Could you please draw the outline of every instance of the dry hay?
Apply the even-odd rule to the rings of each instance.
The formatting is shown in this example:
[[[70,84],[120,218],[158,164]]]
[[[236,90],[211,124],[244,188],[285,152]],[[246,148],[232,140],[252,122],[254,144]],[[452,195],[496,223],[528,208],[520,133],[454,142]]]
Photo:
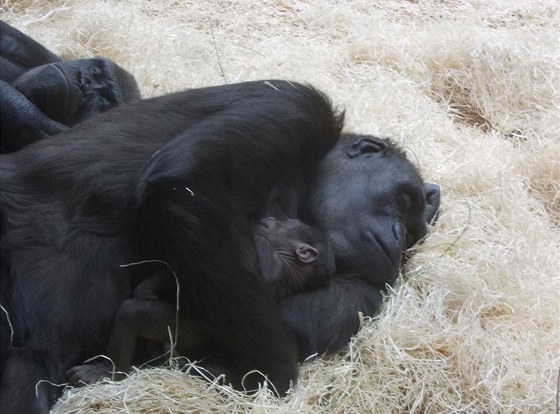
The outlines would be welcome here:
[[[121,412],[142,413],[179,412],[418,413],[547,413],[555,411],[560,363],[560,93],[560,7],[557,0],[448,0],[400,1],[242,0],[198,1],[162,0],[3,0],[1,17],[65,56],[105,55],[119,61],[136,76],[146,97],[189,87],[272,77],[308,81],[327,91],[348,112],[348,129],[393,137],[407,148],[427,178],[441,184],[444,196],[441,215],[431,235],[409,262],[398,285],[387,294],[385,310],[376,318],[364,321],[362,330],[342,354],[302,364],[300,381],[286,400],[275,400],[266,389],[251,397],[205,384],[178,371],[166,369],[142,370],[124,381],[68,391],[53,411],[59,413]]]

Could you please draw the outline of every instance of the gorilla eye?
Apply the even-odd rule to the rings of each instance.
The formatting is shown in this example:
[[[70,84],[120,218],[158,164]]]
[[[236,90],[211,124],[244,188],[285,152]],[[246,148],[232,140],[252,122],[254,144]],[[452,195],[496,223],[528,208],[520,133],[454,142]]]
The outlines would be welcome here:
[[[91,74],[92,78],[98,79],[102,77],[103,73],[102,69],[96,66],[93,66],[91,70]]]
[[[407,193],[399,193],[397,200],[399,206],[403,211],[407,211],[411,209],[413,205],[413,199],[411,195]]]

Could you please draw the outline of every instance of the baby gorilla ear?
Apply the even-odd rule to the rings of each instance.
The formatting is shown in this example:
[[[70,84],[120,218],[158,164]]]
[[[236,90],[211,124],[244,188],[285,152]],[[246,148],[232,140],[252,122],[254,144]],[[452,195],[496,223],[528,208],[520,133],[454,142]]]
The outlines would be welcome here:
[[[295,250],[295,254],[298,260],[302,263],[306,264],[314,262],[317,258],[319,253],[315,248],[305,243],[301,243]]]

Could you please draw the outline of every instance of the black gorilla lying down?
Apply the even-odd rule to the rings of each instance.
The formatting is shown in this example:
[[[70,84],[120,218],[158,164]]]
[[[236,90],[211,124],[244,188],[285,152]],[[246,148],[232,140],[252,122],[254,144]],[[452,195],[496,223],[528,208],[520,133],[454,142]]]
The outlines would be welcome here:
[[[176,297],[177,293],[176,281],[170,271],[159,272],[140,283],[134,291],[134,297],[125,301],[119,308],[108,343],[106,355],[110,360],[73,367],[67,374],[70,384],[75,385],[92,384],[105,377],[120,379],[131,369],[138,338],[146,339],[166,347],[155,348],[154,355],[150,355],[150,361],[159,361],[171,350],[174,356],[204,357],[206,348],[205,339],[195,319],[185,316],[177,317]],[[264,280],[266,288],[275,300],[297,293],[325,286],[335,273],[334,256],[325,233],[296,219],[279,220],[272,217],[265,217],[255,227],[253,233],[256,242],[259,273]],[[224,372],[216,371],[217,376]]]
[[[61,132],[97,112],[103,112],[122,103],[141,98],[135,79],[130,74],[109,59],[97,58],[65,61],[29,37],[0,20],[0,101],[2,108],[0,115],[0,151],[5,153],[15,151],[35,141]]]
[[[164,260],[177,274],[181,288],[181,310],[203,326],[208,362],[231,372],[230,382],[239,387],[244,374],[255,369],[265,373],[282,394],[297,377],[297,354],[295,346],[257,272],[250,223],[260,217],[270,192],[300,175],[307,176],[338,138],[342,122],[322,95],[309,88],[280,81],[258,82],[189,91],[123,106],[81,123],[55,140],[44,140],[0,158],[0,204],[2,208],[2,253],[1,301],[10,314],[15,329],[14,342],[1,371],[0,409],[6,412],[45,411],[57,394],[47,383],[38,385],[39,398],[35,399],[35,384],[42,379],[57,383],[64,382],[66,370],[93,355],[104,354],[114,315],[122,302],[131,295],[134,286],[156,271],[153,266],[120,267],[124,264],[150,259]],[[246,387],[255,388],[262,378],[255,374],[245,378]]]
[[[307,292],[289,296],[279,302],[279,308],[284,321],[295,335],[300,361],[311,355],[337,351],[346,346],[351,337],[357,333],[359,326],[358,311],[367,316],[373,316],[382,302],[381,292],[387,285],[393,284],[398,276],[403,260],[403,253],[423,238],[427,232],[427,224],[434,219],[440,204],[440,188],[434,184],[424,184],[418,171],[405,156],[404,152],[388,140],[363,135],[347,134],[342,136],[317,167],[298,210],[299,215],[303,220],[328,232],[330,243],[335,254],[337,275],[325,287]]]
[[[10,314],[15,329],[13,342],[2,365],[0,408],[2,412],[45,412],[55,399],[58,392],[45,382],[35,386],[40,379],[62,384],[67,369],[105,351],[116,311],[142,281],[169,265],[179,279],[181,316],[195,319],[205,341],[203,365],[224,370],[233,386],[255,389],[262,377],[247,372],[257,370],[266,375],[281,395],[298,376],[297,360],[314,353],[334,352],[345,345],[358,328],[358,311],[371,316],[381,303],[381,290],[397,278],[403,251],[426,235],[426,224],[436,213],[439,203],[439,187],[426,184],[402,152],[388,142],[370,136],[340,135],[342,123],[325,97],[309,87],[282,81],[263,81],[193,90],[124,105],[85,121],[55,140],[42,140],[18,152],[0,156],[0,206],[2,210],[1,301]],[[267,214],[271,200],[278,202],[289,217],[298,217],[327,231],[336,259],[337,274],[322,288],[287,296],[276,305],[258,274],[250,224]],[[141,264],[134,266],[121,265],[154,259],[162,261],[167,265]]]

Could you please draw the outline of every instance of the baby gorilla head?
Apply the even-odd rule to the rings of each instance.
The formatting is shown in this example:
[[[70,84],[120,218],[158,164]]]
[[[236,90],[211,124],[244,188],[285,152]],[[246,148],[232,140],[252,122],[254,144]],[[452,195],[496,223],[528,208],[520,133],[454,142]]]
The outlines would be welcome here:
[[[314,289],[324,286],[335,273],[335,264],[334,255],[329,243],[327,235],[316,228],[310,226],[296,219],[289,219],[281,220],[271,217],[265,217],[255,227],[253,232],[255,240],[260,271],[265,282],[274,297],[278,299],[291,294]]]

